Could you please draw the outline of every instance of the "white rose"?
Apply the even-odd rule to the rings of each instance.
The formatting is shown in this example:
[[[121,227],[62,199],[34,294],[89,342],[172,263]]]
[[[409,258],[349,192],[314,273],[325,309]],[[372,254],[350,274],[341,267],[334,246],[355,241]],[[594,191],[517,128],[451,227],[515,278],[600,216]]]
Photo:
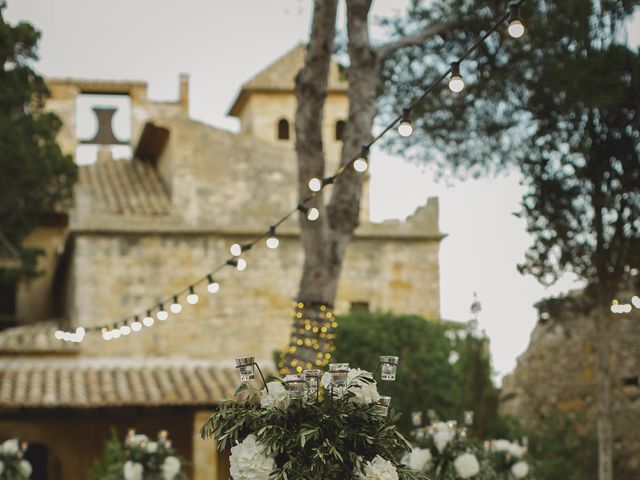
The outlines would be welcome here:
[[[256,436],[252,434],[246,437],[244,441],[231,448],[230,465],[230,472],[233,480],[268,480],[272,471],[277,467],[274,459],[265,455],[263,446],[257,440]]]
[[[29,478],[32,472],[32,467],[30,463],[26,460],[21,460],[18,464],[18,469],[20,472],[25,478]]]
[[[454,434],[451,430],[447,428],[447,430],[441,430],[436,432],[433,436],[434,443],[438,451],[438,452],[442,453],[446,447],[449,442],[453,439]]]
[[[161,467],[163,474],[163,480],[173,480],[177,475],[180,471],[181,467],[181,462],[177,457],[173,456],[167,456],[164,461]]]
[[[143,472],[144,468],[142,464],[136,462],[128,461],[124,464],[123,471],[125,480],[142,480],[143,476]]]
[[[146,447],[147,452],[149,453],[153,453],[157,452],[158,446],[157,442],[149,442]]]
[[[395,467],[391,462],[386,460],[378,455],[371,461],[366,463],[362,472],[358,476],[359,479],[366,480],[399,480],[399,477]]]
[[[267,408],[271,407],[285,410],[290,406],[291,398],[290,393],[281,382],[274,381],[267,384],[268,389],[262,389],[261,405],[263,408]]]
[[[380,398],[375,381],[373,379],[373,375],[367,371],[359,369],[352,369],[348,372],[347,385],[348,390],[354,394],[353,402],[362,405],[366,405],[377,402]]]
[[[17,439],[9,439],[4,442],[0,448],[2,452],[3,453],[9,455],[16,455],[19,451],[19,444]]]
[[[513,457],[517,458],[521,458],[524,454],[524,450],[522,446],[521,446],[517,443],[510,443],[508,450],[508,451]]]
[[[0,476],[4,470],[4,464],[0,459]]]
[[[491,450],[497,452],[508,452],[510,449],[511,444],[512,443],[507,440],[501,439],[497,439],[499,440],[493,440],[491,443]]]
[[[464,453],[457,457],[454,461],[454,467],[458,476],[464,479],[470,478],[474,476],[479,473],[480,467],[477,459],[474,454],[468,453]]]
[[[512,474],[517,478],[523,478],[527,476],[529,471],[529,467],[527,463],[524,461],[519,461],[512,466],[511,469]]]
[[[414,448],[411,452],[405,455],[402,460],[402,463],[408,466],[412,470],[421,472],[427,470],[428,467],[432,459],[432,455],[430,449]]]

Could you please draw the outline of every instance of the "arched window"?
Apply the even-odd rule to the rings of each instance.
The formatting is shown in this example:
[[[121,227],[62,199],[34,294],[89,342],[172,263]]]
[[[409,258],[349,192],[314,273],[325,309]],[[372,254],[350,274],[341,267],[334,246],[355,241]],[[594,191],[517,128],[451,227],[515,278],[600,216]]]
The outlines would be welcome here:
[[[343,120],[338,120],[335,125],[335,140],[342,141],[343,139],[346,122]]]
[[[289,140],[290,136],[289,127],[289,123],[287,119],[281,118],[278,123],[277,138],[280,140]]]

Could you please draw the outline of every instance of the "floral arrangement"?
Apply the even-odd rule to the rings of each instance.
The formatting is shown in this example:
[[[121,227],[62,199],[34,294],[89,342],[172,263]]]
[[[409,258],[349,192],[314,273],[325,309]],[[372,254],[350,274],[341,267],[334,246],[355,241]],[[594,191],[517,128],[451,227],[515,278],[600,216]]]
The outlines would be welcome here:
[[[459,427],[457,421],[451,420],[444,422],[438,421],[434,412],[430,411],[429,418],[435,419],[427,427],[421,427],[422,415],[418,412],[413,414],[416,444],[412,451],[403,457],[402,462],[413,470],[425,473],[431,478],[441,480],[471,479],[476,480],[516,480],[525,479],[529,473],[529,465],[524,458],[527,449],[519,444],[505,440],[486,441],[482,443],[468,437],[468,427],[473,424],[473,412],[469,411],[464,414],[464,427]]]
[[[183,462],[177,456],[167,432],[163,430],[158,433],[156,440],[152,440],[145,435],[136,433],[132,428],[128,433],[122,444],[115,435],[105,446],[105,462],[93,473],[92,479],[109,480],[186,480],[187,478],[182,471]]]
[[[26,480],[30,478],[32,471],[32,467],[30,463],[23,458],[28,446],[26,442],[21,443],[16,439],[9,439],[0,444],[0,480]]]
[[[235,398],[223,401],[216,412],[201,429],[202,438],[216,438],[220,451],[231,447],[230,469],[233,480],[416,480],[425,478],[421,473],[412,471],[399,463],[398,459],[412,447],[396,428],[393,415],[389,415],[390,397],[380,396],[372,373],[362,370],[349,368],[348,364],[330,364],[330,372],[324,373],[319,370],[307,370],[300,374],[287,376],[283,379],[265,383],[261,391],[242,384],[236,391]],[[254,378],[253,367],[257,365],[250,356],[235,360],[243,382]],[[381,357],[382,379],[394,379],[398,357]]]

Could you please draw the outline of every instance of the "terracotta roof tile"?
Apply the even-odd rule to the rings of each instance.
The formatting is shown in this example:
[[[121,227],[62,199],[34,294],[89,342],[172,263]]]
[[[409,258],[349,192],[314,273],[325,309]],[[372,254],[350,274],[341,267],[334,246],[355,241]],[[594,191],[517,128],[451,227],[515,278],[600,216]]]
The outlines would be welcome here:
[[[63,358],[13,357],[0,359],[0,408],[42,408],[55,407],[92,408],[126,406],[197,405],[210,405],[232,395],[237,383],[237,377],[234,369],[221,367],[208,361],[182,358],[89,357]]]
[[[151,165],[137,160],[103,160],[91,165],[83,166],[79,168],[80,185],[86,187],[93,198],[97,200],[100,207],[110,213],[126,215],[168,215],[170,208],[170,200],[158,173]]]

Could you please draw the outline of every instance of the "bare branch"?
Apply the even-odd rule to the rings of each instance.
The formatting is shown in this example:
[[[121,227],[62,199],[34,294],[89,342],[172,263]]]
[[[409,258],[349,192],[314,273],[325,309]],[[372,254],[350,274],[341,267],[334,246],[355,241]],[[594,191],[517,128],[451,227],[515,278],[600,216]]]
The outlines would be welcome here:
[[[444,22],[433,25],[426,29],[414,35],[406,36],[380,46],[376,49],[379,58],[383,60],[399,49],[422,44],[428,39],[435,36],[450,30],[456,25],[452,22]]]

